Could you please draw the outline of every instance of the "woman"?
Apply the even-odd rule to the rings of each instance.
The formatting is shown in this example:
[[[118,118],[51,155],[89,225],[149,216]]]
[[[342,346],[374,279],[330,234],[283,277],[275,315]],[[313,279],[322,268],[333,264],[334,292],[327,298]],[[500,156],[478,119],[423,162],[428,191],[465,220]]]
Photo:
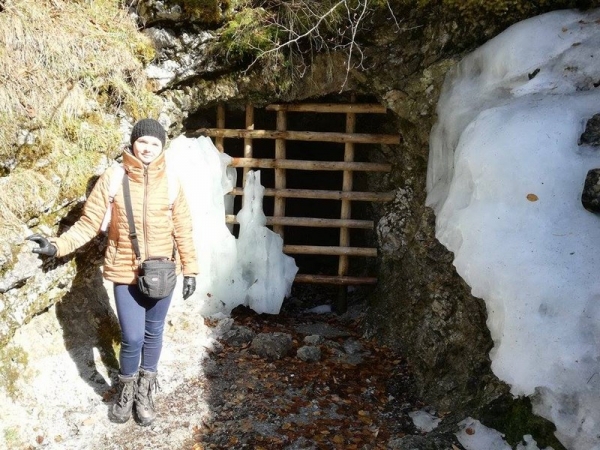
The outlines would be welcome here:
[[[122,173],[113,168],[108,169],[99,179],[86,202],[82,216],[70,229],[59,237],[48,239],[36,233],[26,238],[40,245],[31,251],[39,254],[59,257],[69,254],[86,243],[98,234],[108,208],[112,207],[111,220],[108,230],[108,246],[105,254],[103,276],[114,283],[114,295],[121,332],[120,370],[118,376],[118,397],[111,410],[115,422],[124,423],[129,420],[134,406],[140,424],[146,426],[153,422],[156,416],[151,390],[157,388],[157,368],[162,346],[165,320],[173,293],[157,300],[147,297],[138,289],[137,282],[139,262],[151,257],[173,255],[175,244],[178,273],[183,272],[183,299],[190,297],[196,288],[195,277],[198,273],[197,259],[192,236],[192,220],[187,202],[180,186],[176,197],[170,205],[164,149],[166,134],[161,124],[153,119],[142,119],[133,126],[130,139],[131,146],[123,155],[123,167],[129,181],[132,209],[139,248],[140,258],[136,258],[129,231],[128,219],[122,188],[115,194],[109,192],[112,175],[121,177]]]

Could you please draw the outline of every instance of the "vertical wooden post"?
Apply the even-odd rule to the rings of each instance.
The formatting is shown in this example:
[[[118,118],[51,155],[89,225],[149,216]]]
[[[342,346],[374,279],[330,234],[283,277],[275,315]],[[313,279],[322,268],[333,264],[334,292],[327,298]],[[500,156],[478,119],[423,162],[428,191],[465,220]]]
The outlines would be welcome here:
[[[246,130],[254,130],[254,106],[251,104],[247,104],[246,107],[245,126]],[[244,158],[253,158],[253,143],[252,138],[244,138]],[[246,186],[245,185],[247,174],[251,168],[245,166],[243,169],[243,174],[242,187]]]
[[[340,286],[339,291],[338,300],[335,308],[337,313],[342,313],[346,311],[347,307],[347,286]],[[351,192],[353,188],[353,172],[346,169],[343,173],[342,191],[347,192]],[[349,263],[347,255],[339,255],[338,276],[347,276]],[[347,199],[341,199],[341,219],[351,219],[351,201]],[[340,247],[350,247],[350,241],[349,228],[342,226],[340,228]],[[354,133],[356,122],[356,113],[346,113],[346,133]],[[345,143],[344,162],[354,162],[354,142]]]
[[[285,217],[285,198],[277,195],[276,192],[274,202],[274,217]],[[285,160],[286,156],[286,143],[285,139],[276,139],[275,144],[275,160]],[[275,189],[286,189],[286,174],[285,169],[279,169],[275,168]],[[286,131],[287,127],[287,116],[286,111],[277,111],[277,121],[276,125],[277,131]],[[273,231],[279,234],[283,239],[284,235],[284,227],[281,225],[273,225]]]
[[[217,107],[217,129],[225,129],[225,108],[224,104],[220,103]],[[216,137],[215,140],[215,146],[220,152],[224,152],[224,137]]]

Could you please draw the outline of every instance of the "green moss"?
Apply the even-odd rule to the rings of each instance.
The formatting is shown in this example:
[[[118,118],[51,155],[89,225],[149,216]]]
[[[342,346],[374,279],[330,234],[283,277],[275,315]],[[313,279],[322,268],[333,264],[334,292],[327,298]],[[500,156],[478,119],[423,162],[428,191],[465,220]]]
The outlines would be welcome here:
[[[13,229],[19,226],[18,221],[25,222],[34,216],[39,215],[41,210],[44,210],[55,201],[59,188],[38,170],[32,169],[17,169],[12,172],[12,176],[4,180],[3,189],[4,197],[0,202],[0,217],[4,225],[12,225]],[[0,237],[6,237],[1,232]]]
[[[153,61],[156,56],[156,50],[151,40],[149,38],[145,39],[132,40],[130,48],[131,52],[142,64],[146,65]]]
[[[14,399],[17,391],[17,381],[23,378],[28,364],[28,355],[20,347],[12,346],[7,346],[0,349],[0,388],[6,391],[7,395]]]
[[[71,200],[79,198],[85,194],[90,179],[94,174],[104,156],[109,159],[116,157],[121,151],[119,147],[121,137],[117,124],[101,115],[94,113],[83,117],[64,117],[40,132],[39,139],[36,143],[39,148],[44,148],[47,155],[47,163],[36,169],[49,180],[55,180],[57,174],[60,178],[60,191],[57,197]],[[25,163],[22,165],[34,168],[37,162]]]
[[[505,440],[514,448],[518,442],[522,441],[524,435],[530,434],[536,441],[539,448],[545,448],[549,446],[556,450],[565,450],[564,446],[558,441],[554,435],[556,428],[552,423],[541,417],[533,414],[530,400],[526,397],[513,398],[509,395],[500,398],[491,404],[481,415],[480,420],[484,425],[497,430],[505,435]]]
[[[19,432],[18,428],[14,427],[4,429],[4,434],[3,439],[4,437],[5,448],[17,448],[17,446],[20,443]]]
[[[277,40],[277,27],[269,24],[272,15],[262,8],[246,8],[238,12],[227,24],[221,32],[221,37],[217,51],[217,55],[224,56],[229,62],[240,62],[255,57],[264,52],[275,47]]]
[[[231,7],[231,2],[227,0],[180,0],[180,3],[183,8],[185,14],[192,20],[210,24],[211,23],[220,23],[224,18],[223,13],[228,11]]]
[[[57,160],[51,168],[44,170],[45,175],[50,179],[54,173],[60,174],[61,180],[59,198],[68,199],[77,199],[85,195],[89,180],[93,173],[94,168],[98,166],[100,159],[100,154],[82,150],[78,153],[74,152],[70,154],[62,160]]]

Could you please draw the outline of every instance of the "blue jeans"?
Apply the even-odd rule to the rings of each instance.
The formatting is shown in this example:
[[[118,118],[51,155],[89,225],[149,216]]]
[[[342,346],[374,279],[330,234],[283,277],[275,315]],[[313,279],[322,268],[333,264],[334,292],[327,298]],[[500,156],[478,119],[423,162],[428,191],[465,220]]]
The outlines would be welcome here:
[[[127,376],[133,375],[141,368],[148,371],[156,372],[162,348],[165,319],[171,302],[172,294],[160,300],[152,300],[141,293],[136,285],[114,284],[114,294],[118,318],[121,329],[120,374]]]

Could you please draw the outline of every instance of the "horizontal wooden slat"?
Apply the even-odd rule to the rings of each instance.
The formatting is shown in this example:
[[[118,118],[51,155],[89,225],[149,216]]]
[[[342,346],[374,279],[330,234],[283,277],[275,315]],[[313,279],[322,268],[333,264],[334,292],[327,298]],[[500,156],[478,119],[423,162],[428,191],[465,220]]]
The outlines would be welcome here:
[[[300,189],[279,189],[265,188],[263,195],[269,197],[278,196],[276,197],[292,198],[315,199],[340,200],[343,199],[355,201],[386,202],[393,200],[396,195],[392,192],[363,192],[341,191],[314,190]],[[230,193],[234,195],[243,195],[243,189],[239,187],[233,189]]]
[[[328,142],[346,143],[350,142],[368,144],[400,144],[400,135],[369,134],[330,132],[292,131],[253,130],[237,129],[202,128],[188,133],[189,136],[205,135],[211,137],[222,138],[267,139],[282,139],[299,141]]]
[[[266,106],[265,110],[272,111],[308,112],[331,113],[373,113],[382,114],[386,113],[386,107],[380,104],[339,104],[325,103],[323,104],[273,104]]]
[[[338,228],[342,227],[360,229],[373,229],[375,222],[368,220],[344,219],[305,218],[307,217],[274,217],[268,216],[266,224],[269,225],[299,226],[303,227],[328,228]],[[226,215],[226,223],[231,224],[237,224],[236,215]]]
[[[325,246],[292,245],[291,245],[283,245],[283,252],[289,254],[301,254],[324,255],[339,255],[354,256],[377,257],[377,248],[371,248],[349,247]]]
[[[310,274],[297,274],[293,282],[302,283],[329,284],[336,285],[352,285],[377,284],[377,278],[373,277],[362,277],[340,276],[314,275]]]
[[[341,170],[373,172],[391,172],[391,164],[379,163],[353,162],[331,161],[313,161],[297,160],[275,159],[253,158],[232,158],[231,166],[236,167],[267,168],[304,170]]]

